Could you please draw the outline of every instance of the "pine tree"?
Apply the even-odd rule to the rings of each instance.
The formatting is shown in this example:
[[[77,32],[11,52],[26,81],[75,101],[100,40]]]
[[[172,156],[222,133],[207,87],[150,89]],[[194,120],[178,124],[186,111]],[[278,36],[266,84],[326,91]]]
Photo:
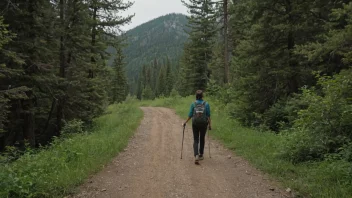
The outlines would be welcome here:
[[[327,31],[322,32],[319,36],[319,38],[324,38],[316,42],[310,42],[306,44],[298,46],[295,51],[296,53],[304,56],[306,61],[311,65],[317,68],[317,70],[324,74],[331,75],[338,73],[343,69],[347,69],[350,68],[352,61],[351,45],[352,37],[352,4],[351,2],[347,4],[343,4],[340,8],[333,9],[329,19],[324,26]]]
[[[4,19],[4,23],[9,24],[8,29],[17,36],[11,41],[11,45],[3,46],[3,52],[0,56],[1,62],[5,62],[6,66],[5,71],[7,70],[12,72],[4,72],[4,76],[5,82],[0,83],[6,86],[8,103],[12,110],[9,112],[10,118],[8,123],[5,128],[7,133],[5,141],[1,141],[11,145],[16,141],[20,143],[20,146],[24,146],[24,139],[28,140],[33,147],[36,143],[35,136],[35,130],[38,122],[42,123],[46,112],[50,107],[50,94],[54,83],[57,79],[54,74],[50,79],[48,76],[53,74],[56,57],[53,52],[57,46],[53,29],[54,23],[56,20],[56,13],[49,1],[42,0],[34,1],[24,1],[18,0],[15,5],[8,2],[0,1],[0,7]],[[0,150],[5,146],[6,145],[0,145]],[[22,112],[17,114],[14,112]]]
[[[3,103],[12,110],[0,115],[1,130],[7,133],[5,142],[11,144],[17,140],[21,142],[25,139],[29,139],[32,145],[39,143],[44,145],[55,135],[60,135],[60,130],[65,123],[73,119],[79,119],[88,122],[103,112],[108,103],[107,90],[112,88],[106,78],[109,70],[104,63],[110,56],[105,50],[109,44],[115,43],[118,35],[114,34],[119,27],[129,21],[131,17],[121,17],[119,12],[128,8],[132,3],[121,1],[106,1],[60,0],[56,1],[40,0],[18,0],[15,4],[4,1],[0,2],[4,23],[9,24],[8,29],[17,37],[13,37],[1,28],[0,33],[8,34],[6,38],[12,38],[11,44],[2,46],[3,48],[0,61],[6,65],[0,69],[1,92],[0,97],[0,103]],[[1,38],[4,44],[11,41]],[[93,17],[95,8],[97,14],[94,21]],[[23,112],[18,117],[14,112]],[[40,139],[31,141],[40,134]],[[11,116],[7,118],[10,113],[17,116]],[[0,143],[4,142],[1,135]],[[1,20],[0,27],[4,27]],[[0,145],[1,151],[4,145]]]
[[[110,1],[102,0],[89,0],[89,4],[91,19],[91,61],[93,65],[89,71],[89,77],[93,78],[95,74],[94,73],[99,71],[100,68],[95,64],[101,60],[105,61],[107,59],[105,50],[107,47],[103,44],[109,41],[109,38],[114,38],[116,39],[120,32],[119,26],[123,25],[131,21],[132,15],[125,17],[115,14],[115,12],[123,11],[131,7],[134,4],[128,1],[118,0],[108,0]]]
[[[174,86],[174,79],[171,68],[171,64],[169,58],[167,57],[166,74],[166,89],[165,96],[169,96]]]
[[[234,101],[238,101],[238,105],[235,109],[236,115],[243,116],[243,121],[249,124],[255,119],[256,115],[265,113],[274,104],[281,99],[284,99],[295,93],[299,92],[299,88],[305,85],[312,85],[314,82],[312,73],[315,69],[301,61],[303,57],[294,53],[295,47],[310,41],[315,41],[318,33],[324,31],[323,25],[326,21],[321,19],[327,17],[329,13],[325,11],[339,5],[330,3],[326,1],[297,1],[287,0],[278,2],[270,0],[261,1],[257,0],[249,1],[236,1],[234,4],[234,16],[230,17],[232,38],[234,47],[232,65],[233,75]]]
[[[152,61],[154,62],[150,65],[151,74],[150,72],[151,79],[150,84],[151,88],[156,95],[157,95],[158,78],[159,73],[160,69],[160,65],[162,64],[159,64],[157,59],[156,58]]]
[[[155,99],[155,95],[153,91],[149,85],[147,85],[146,88],[145,87],[142,93],[142,99],[145,100],[151,100]]]
[[[230,75],[229,64],[229,60],[228,41],[228,4],[229,6],[228,0],[223,0],[222,5],[223,3],[223,37],[224,43],[223,41],[224,49],[223,47],[224,65],[224,84],[229,83]]]
[[[180,71],[179,78],[177,82],[177,86],[176,88],[178,92],[179,92],[181,96],[186,96],[192,93],[193,89],[193,83],[191,80],[195,72],[194,67],[191,67],[191,63],[190,58],[191,60],[190,53],[190,43],[186,43],[184,47],[184,52],[182,58],[181,56],[180,65]]]
[[[212,54],[213,54],[212,58],[209,64],[209,68],[211,71],[211,79],[214,80],[217,85],[224,85],[225,82],[227,82],[225,75],[226,75],[224,55],[223,49],[224,49],[223,43],[222,41],[218,41],[214,46]]]
[[[10,112],[9,109],[11,106],[9,102],[17,96],[17,98],[23,100],[27,98],[26,91],[29,91],[29,89],[25,87],[12,87],[11,79],[14,79],[15,76],[22,75],[20,74],[24,71],[20,69],[9,68],[5,63],[7,58],[17,58],[13,52],[3,50],[4,46],[11,42],[13,38],[15,38],[14,34],[8,31],[8,26],[2,22],[4,21],[3,17],[0,17],[0,52],[2,56],[0,60],[0,106],[1,110],[0,115],[0,134],[6,132],[6,126],[8,123],[8,116]],[[3,145],[0,145],[0,150],[2,149]]]
[[[214,8],[216,3],[211,0],[190,0],[189,3],[182,1],[189,10],[190,16],[188,17],[190,30],[189,35],[189,44],[184,48],[187,48],[188,54],[184,54],[184,56],[188,56],[187,61],[183,61],[183,72],[193,72],[190,74],[184,74],[185,80],[191,87],[191,91],[186,94],[189,94],[197,89],[201,89],[205,90],[209,77],[208,63],[211,59],[212,55],[212,48],[214,36],[216,35],[216,28],[215,24],[216,18],[215,10]]]
[[[117,54],[113,65],[114,69],[114,74],[113,85],[112,90],[113,88],[113,101],[118,103],[122,102],[126,99],[127,81],[125,74],[124,65],[124,61],[123,63],[124,57],[122,53],[122,51],[119,47],[119,49],[117,49]]]
[[[165,96],[167,92],[166,75],[164,67],[162,67],[159,72],[157,87],[157,92],[156,92],[157,94],[155,95],[160,96]]]

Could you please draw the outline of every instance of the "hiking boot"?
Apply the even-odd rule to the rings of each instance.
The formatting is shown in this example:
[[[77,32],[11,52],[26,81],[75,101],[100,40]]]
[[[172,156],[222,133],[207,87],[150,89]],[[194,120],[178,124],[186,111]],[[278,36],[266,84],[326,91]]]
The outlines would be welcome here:
[[[199,155],[199,160],[204,160],[204,159],[203,155]]]
[[[199,164],[199,156],[197,154],[195,157],[195,164]]]

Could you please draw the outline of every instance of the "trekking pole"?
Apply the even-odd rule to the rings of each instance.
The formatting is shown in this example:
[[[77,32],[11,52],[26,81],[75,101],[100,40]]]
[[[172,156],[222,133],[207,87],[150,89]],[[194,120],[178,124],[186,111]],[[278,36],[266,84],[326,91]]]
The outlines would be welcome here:
[[[184,124],[183,129],[182,143],[181,154],[181,160],[182,158],[183,144],[184,140],[184,135],[186,124]]]
[[[208,127],[209,131],[208,129],[208,142],[209,152],[209,156],[211,159],[210,146],[210,133],[211,127]]]

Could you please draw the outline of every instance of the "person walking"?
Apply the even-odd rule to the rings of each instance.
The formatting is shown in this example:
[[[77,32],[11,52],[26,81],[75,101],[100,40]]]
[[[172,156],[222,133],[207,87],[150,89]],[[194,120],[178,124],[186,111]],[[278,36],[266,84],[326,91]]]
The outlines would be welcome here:
[[[190,119],[192,119],[192,125],[194,141],[193,145],[194,151],[195,160],[195,164],[199,164],[199,160],[203,160],[204,158],[204,153],[205,137],[207,129],[208,126],[210,131],[211,129],[210,107],[210,104],[203,100],[203,91],[201,90],[197,90],[196,93],[196,101],[191,104],[190,110],[188,115],[188,119],[183,123],[184,128]]]

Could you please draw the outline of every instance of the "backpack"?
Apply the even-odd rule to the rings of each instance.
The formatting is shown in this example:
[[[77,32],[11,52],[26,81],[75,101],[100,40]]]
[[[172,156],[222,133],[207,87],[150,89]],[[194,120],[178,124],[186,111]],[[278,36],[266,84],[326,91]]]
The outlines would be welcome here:
[[[194,103],[194,107],[193,114],[192,123],[194,126],[201,127],[206,127],[208,124],[208,119],[206,115],[206,106],[205,108],[206,103],[204,100],[201,104],[197,104],[197,102]]]

